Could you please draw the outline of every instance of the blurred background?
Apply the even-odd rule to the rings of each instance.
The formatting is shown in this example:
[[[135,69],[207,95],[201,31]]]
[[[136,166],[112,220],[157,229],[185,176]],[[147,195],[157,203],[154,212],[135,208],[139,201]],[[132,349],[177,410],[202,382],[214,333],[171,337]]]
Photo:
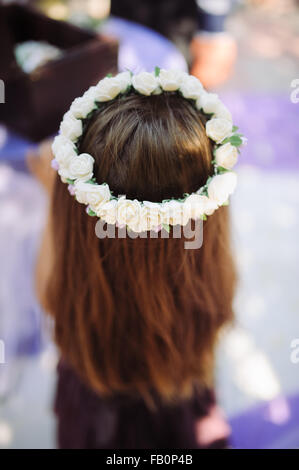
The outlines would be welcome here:
[[[55,420],[52,410],[57,354],[50,338],[50,328],[35,298],[33,282],[34,264],[48,200],[43,190],[26,168],[25,154],[43,139],[52,137],[58,129],[59,121],[73,99],[109,72],[152,70],[156,67],[188,70],[199,78],[207,88],[219,94],[232,112],[234,121],[249,141],[238,162],[239,185],[231,203],[234,249],[239,271],[239,284],[235,303],[236,321],[234,327],[223,335],[217,353],[216,388],[218,399],[232,426],[232,448],[299,448],[299,249],[298,245],[299,221],[299,9],[296,0],[69,0],[18,1],[0,1],[0,78],[5,84],[5,100],[0,96],[0,337],[4,343],[6,356],[0,365],[0,448],[55,448]]]

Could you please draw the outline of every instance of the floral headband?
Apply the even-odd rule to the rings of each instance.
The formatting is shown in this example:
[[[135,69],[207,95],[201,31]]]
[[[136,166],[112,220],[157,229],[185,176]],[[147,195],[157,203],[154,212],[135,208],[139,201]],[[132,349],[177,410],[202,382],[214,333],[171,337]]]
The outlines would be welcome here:
[[[134,75],[129,71],[120,73],[114,77],[108,75],[95,86],[90,87],[81,97],[75,99],[61,122],[59,135],[55,137],[52,148],[55,157],[52,161],[52,167],[57,170],[63,182],[68,184],[69,191],[79,203],[87,205],[86,211],[89,215],[98,217],[108,224],[116,224],[120,227],[124,226],[137,233],[150,230],[159,231],[163,226],[168,232],[170,225],[185,225],[191,219],[205,219],[219,207],[228,204],[228,199],[235,189],[237,177],[231,170],[237,161],[239,148],[246,140],[241,134],[237,133],[237,127],[233,126],[231,114],[215,93],[208,93],[197,78],[184,72],[163,70],[157,67],[153,73],[144,72]],[[189,101],[209,118],[206,123],[206,134],[213,142],[213,159],[214,171],[203,186],[191,194],[186,194],[180,199],[172,199],[164,200],[159,203],[126,199],[126,195],[114,196],[106,182],[97,183],[93,175],[94,158],[86,153],[78,154],[78,142],[83,132],[83,125],[103,104],[129,92],[133,92],[148,96],[168,92],[176,92]]]

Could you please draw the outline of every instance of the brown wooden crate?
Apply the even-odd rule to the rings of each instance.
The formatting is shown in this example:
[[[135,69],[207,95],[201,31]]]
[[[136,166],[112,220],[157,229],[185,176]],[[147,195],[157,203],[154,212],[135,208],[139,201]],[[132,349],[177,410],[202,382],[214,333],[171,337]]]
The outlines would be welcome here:
[[[3,54],[1,47],[0,68],[0,77],[5,83],[5,104],[0,104],[0,120],[9,127],[33,140],[38,141],[56,132],[62,117],[69,107],[74,98],[81,95],[88,87],[94,84],[108,73],[115,73],[117,69],[118,43],[115,39],[87,31],[65,22],[52,20],[31,7],[19,5],[0,6],[0,19],[1,41],[5,46]],[[32,39],[37,40],[43,40],[64,49],[64,55],[56,60],[52,60],[40,67],[30,74],[26,74],[17,66],[14,55],[14,47],[16,43]]]

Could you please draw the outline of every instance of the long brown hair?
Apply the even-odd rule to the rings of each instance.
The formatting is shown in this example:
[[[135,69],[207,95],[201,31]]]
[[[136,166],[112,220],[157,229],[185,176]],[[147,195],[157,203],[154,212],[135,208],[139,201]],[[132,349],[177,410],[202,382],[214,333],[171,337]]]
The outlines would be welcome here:
[[[70,196],[65,186],[57,176],[52,199],[52,237],[54,249],[54,263],[47,289],[46,306],[55,319],[55,337],[62,354],[89,385],[103,395],[118,393],[137,393],[148,398],[152,390],[168,401],[190,395],[194,384],[204,385],[211,383],[213,372],[213,356],[215,341],[220,328],[233,319],[232,304],[235,276],[229,243],[228,207],[222,207],[204,222],[203,244],[200,249],[184,249],[184,238],[132,239],[128,238],[100,239],[95,236],[95,218],[88,216],[83,206]],[[85,130],[79,151],[90,153],[95,159],[95,175],[98,182],[107,182],[115,194],[125,194],[132,199],[160,201],[197,190],[212,172],[211,144],[205,132],[205,120],[191,104],[174,93],[166,93],[149,97],[134,95],[117,99],[105,105],[92,119]]]

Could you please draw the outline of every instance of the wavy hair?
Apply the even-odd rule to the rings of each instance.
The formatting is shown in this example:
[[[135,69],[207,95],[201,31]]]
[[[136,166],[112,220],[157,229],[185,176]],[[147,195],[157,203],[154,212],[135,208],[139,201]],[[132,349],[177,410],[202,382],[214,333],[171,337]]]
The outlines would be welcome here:
[[[55,319],[55,338],[63,357],[68,360],[84,381],[103,396],[118,394],[140,394],[148,400],[154,392],[167,401],[190,396],[194,385],[205,386],[213,381],[213,361],[215,344],[219,330],[233,319],[232,302],[235,284],[235,271],[230,249],[228,207],[221,207],[203,223],[203,244],[200,249],[184,249],[184,238],[145,238],[97,238],[95,234],[96,219],[87,215],[84,206],[75,201],[57,175],[51,203],[51,236],[54,249],[53,263],[43,304]],[[205,132],[205,118],[186,100],[174,93],[166,93],[156,96],[131,95],[108,102],[89,122],[80,144],[80,152],[90,153],[95,159],[95,175],[98,182],[107,182],[115,194],[125,194],[132,199],[159,201],[173,197],[178,198],[199,188],[212,172],[211,144]]]

